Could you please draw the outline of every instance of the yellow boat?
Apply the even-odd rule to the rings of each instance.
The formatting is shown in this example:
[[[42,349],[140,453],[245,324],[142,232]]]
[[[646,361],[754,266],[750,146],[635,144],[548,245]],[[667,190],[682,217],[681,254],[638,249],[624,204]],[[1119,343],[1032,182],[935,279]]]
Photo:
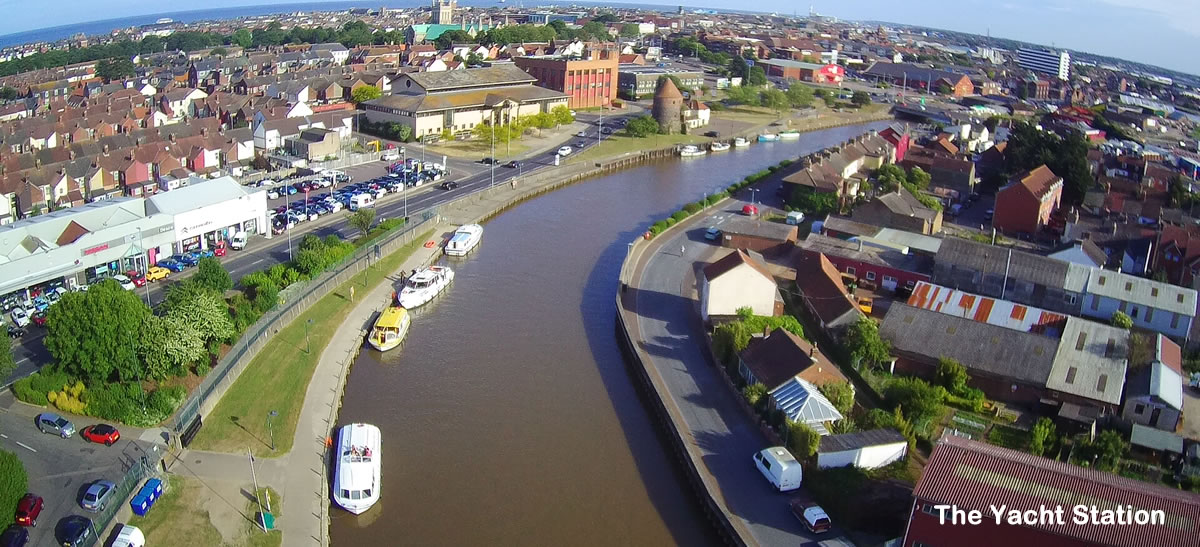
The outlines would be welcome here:
[[[371,346],[380,351],[386,351],[394,348],[401,344],[407,333],[411,320],[407,310],[398,306],[390,306],[382,312],[376,321],[368,338],[368,342]]]

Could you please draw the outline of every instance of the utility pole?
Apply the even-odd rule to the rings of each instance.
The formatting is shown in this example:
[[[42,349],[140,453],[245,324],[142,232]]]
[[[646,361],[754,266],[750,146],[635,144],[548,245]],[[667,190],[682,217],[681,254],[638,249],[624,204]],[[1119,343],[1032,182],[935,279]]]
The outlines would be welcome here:
[[[259,496],[259,489],[254,468],[254,457],[250,449],[248,447],[247,451],[252,474],[252,478],[255,490],[255,499],[259,507],[260,518],[257,519],[264,533],[268,532],[267,531],[261,500]]]

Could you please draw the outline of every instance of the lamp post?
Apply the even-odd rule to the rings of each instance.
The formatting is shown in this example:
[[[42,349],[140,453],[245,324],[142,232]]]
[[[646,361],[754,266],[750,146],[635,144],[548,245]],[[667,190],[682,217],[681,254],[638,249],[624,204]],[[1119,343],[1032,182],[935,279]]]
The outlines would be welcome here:
[[[292,234],[289,226],[290,220],[290,197],[291,193],[285,190],[286,198],[286,208],[283,214],[283,226],[288,235],[288,251],[289,261],[293,259],[292,252]]]
[[[495,177],[495,132],[496,128],[495,123],[495,111],[492,111],[490,131],[491,135],[491,148],[490,177],[489,190],[494,187]]]
[[[754,188],[750,188],[749,190],[751,194],[752,200],[751,204],[752,206],[756,205],[756,195],[760,190],[761,189]]]
[[[402,157],[402,188],[404,215],[405,221],[407,222],[408,215],[407,206],[407,190],[408,184],[407,171],[406,150],[402,149],[401,151]]]
[[[278,411],[274,410],[270,410],[268,414],[267,421],[267,425],[269,433],[271,445],[271,449],[273,452],[276,448],[274,439],[273,434],[272,422],[273,418],[278,417]]]
[[[310,353],[310,327],[313,321],[311,318],[306,321],[305,325],[306,347],[305,353]]]

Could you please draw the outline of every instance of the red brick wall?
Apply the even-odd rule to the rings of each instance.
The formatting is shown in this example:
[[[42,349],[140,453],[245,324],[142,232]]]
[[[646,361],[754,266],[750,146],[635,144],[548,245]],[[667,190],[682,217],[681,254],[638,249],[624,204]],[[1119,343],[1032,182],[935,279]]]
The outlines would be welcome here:
[[[1038,231],[1038,219],[1040,203],[1019,184],[1015,184],[997,193],[994,209],[993,225],[999,230],[1005,232],[1024,232],[1032,234]]]

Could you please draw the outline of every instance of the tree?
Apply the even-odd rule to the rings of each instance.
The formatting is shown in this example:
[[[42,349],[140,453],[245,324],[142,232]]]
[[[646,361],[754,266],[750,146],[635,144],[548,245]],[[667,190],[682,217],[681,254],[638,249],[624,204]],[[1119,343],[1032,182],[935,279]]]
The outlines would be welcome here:
[[[466,57],[465,62],[468,67],[476,67],[482,65],[485,59],[478,52],[474,51],[470,51]]]
[[[1049,418],[1043,417],[1037,420],[1031,431],[1030,450],[1032,454],[1040,456],[1048,449],[1053,441],[1055,433],[1055,426]]]
[[[948,392],[940,386],[933,386],[919,378],[909,377],[894,377],[888,381],[883,390],[883,396],[886,403],[894,409],[903,407],[904,415],[914,422],[935,417],[939,412]]]
[[[553,108],[550,113],[554,117],[555,121],[558,125],[567,125],[573,123],[575,120],[575,116],[566,105],[558,105]]]
[[[250,48],[253,44],[253,36],[248,29],[242,28],[234,32],[231,36],[231,41],[232,43],[244,48]]]
[[[938,360],[935,378],[937,383],[956,395],[963,393],[967,385],[969,377],[966,367],[954,359],[943,357]]]
[[[639,25],[632,23],[626,23],[621,25],[618,33],[619,37],[628,38],[637,38],[640,34]]]
[[[605,12],[593,18],[592,20],[601,23],[614,23],[620,21],[615,14],[611,12]]]
[[[789,83],[786,93],[789,103],[794,108],[807,108],[811,106],[814,97],[812,87],[793,81]]]
[[[1094,462],[1096,468],[1108,471],[1114,470],[1120,458],[1128,452],[1129,446],[1122,434],[1114,430],[1103,430],[1094,441],[1081,443],[1078,452],[1080,460],[1085,464],[1089,465]]]
[[[374,86],[366,85],[357,88],[352,91],[352,102],[359,104],[372,100],[380,98],[382,96],[382,92]]]
[[[919,190],[925,190],[928,188],[931,181],[931,175],[919,167],[914,166],[909,172],[907,176],[907,182],[913,185]]]
[[[750,85],[757,86],[767,85],[767,80],[765,72],[761,66],[756,65],[749,68],[747,79],[747,81]]]
[[[0,99],[7,101],[15,100],[18,96],[17,90],[9,86],[5,86],[0,89]]]
[[[854,405],[854,388],[848,381],[832,381],[819,386],[820,391],[833,405],[844,417],[849,417]]]
[[[805,423],[789,421],[787,425],[788,429],[788,448],[798,460],[804,460],[810,458],[815,455],[818,450],[821,436],[811,427]]]
[[[1114,312],[1110,320],[1111,325],[1115,327],[1128,330],[1133,328],[1133,321],[1131,317],[1123,312],[1118,310],[1119,311]]]
[[[790,105],[787,95],[782,91],[776,88],[773,87],[762,90],[761,96],[762,105],[773,110],[778,114],[788,109]]]
[[[608,28],[602,23],[598,21],[592,20],[582,26],[578,32],[578,38],[582,40],[593,40],[606,41],[611,38],[611,34]]]
[[[12,347],[12,337],[6,337],[5,348],[0,351],[0,378],[7,378],[16,369],[16,364]]]
[[[182,323],[195,332],[204,342],[228,340],[233,332],[233,327],[226,303],[220,295],[212,290],[205,289],[195,294],[193,298],[170,309],[167,316]]]
[[[151,312],[138,295],[124,289],[116,281],[104,280],[91,286],[88,291],[68,293],[47,312],[45,346],[62,371],[89,384],[98,384],[118,379],[124,381],[141,376],[141,366],[134,342],[138,329]]]
[[[758,88],[747,86],[739,86],[737,87],[731,87],[726,90],[728,100],[734,103],[750,106],[757,106],[761,104],[761,94]]]
[[[199,261],[197,273],[189,280],[214,291],[218,294],[223,294],[234,286],[230,275],[216,258],[210,257],[206,257]]]
[[[642,138],[650,136],[657,133],[659,129],[658,123],[652,116],[640,116],[631,120],[626,124],[625,133],[631,137],[638,138]]]
[[[14,453],[4,450],[0,450],[0,513],[6,515],[14,515],[18,502],[28,491],[28,478],[27,473],[21,461]]]
[[[215,56],[224,56],[228,54],[228,51],[222,47],[218,47],[213,49],[210,53],[210,55]]]
[[[205,343],[199,331],[195,330],[177,314],[169,314],[161,317],[152,315],[148,316],[139,331],[138,354],[144,364],[147,378],[161,380],[173,375],[180,375],[185,372],[184,366],[203,357],[206,352]]]
[[[360,231],[360,233],[365,235],[369,230],[375,219],[376,213],[373,208],[361,208],[349,215],[349,224]]]
[[[871,104],[871,100],[870,96],[867,92],[863,91],[855,91],[852,95],[851,100],[851,104],[857,107],[863,107]]]
[[[745,386],[742,390],[742,395],[751,406],[757,410],[763,402],[763,401],[768,399],[766,386],[760,383],[757,383]]]
[[[131,60],[122,58],[120,59],[108,59],[99,61],[96,66],[95,73],[97,77],[103,78],[107,81],[118,80],[132,77],[136,74],[136,70]]]
[[[444,32],[433,41],[439,50],[446,50],[456,43],[471,43],[475,41],[467,31],[454,29]]]
[[[903,168],[895,164],[888,164],[882,166],[875,171],[874,175],[881,191],[888,192],[895,191],[908,177]]]
[[[793,208],[813,215],[822,216],[834,212],[838,207],[837,196],[832,192],[821,192],[800,188],[795,188],[788,202]]]

